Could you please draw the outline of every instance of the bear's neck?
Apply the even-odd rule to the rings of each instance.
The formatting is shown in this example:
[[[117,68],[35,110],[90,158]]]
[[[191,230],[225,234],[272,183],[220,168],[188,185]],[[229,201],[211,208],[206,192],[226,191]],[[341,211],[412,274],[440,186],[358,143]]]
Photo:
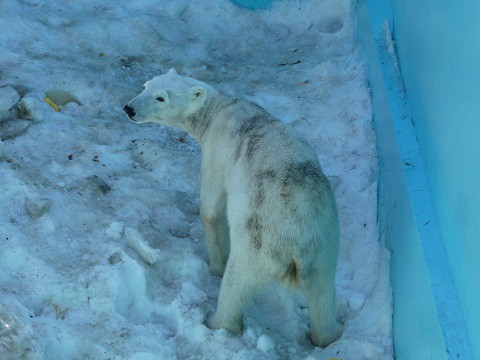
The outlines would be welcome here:
[[[212,96],[209,96],[204,105],[197,111],[191,114],[186,118],[185,125],[185,129],[189,135],[193,137],[196,141],[202,144],[202,140],[205,134],[213,121],[215,121],[215,115],[225,108],[225,104],[230,101],[230,103],[233,99],[226,95],[220,94],[218,93]]]

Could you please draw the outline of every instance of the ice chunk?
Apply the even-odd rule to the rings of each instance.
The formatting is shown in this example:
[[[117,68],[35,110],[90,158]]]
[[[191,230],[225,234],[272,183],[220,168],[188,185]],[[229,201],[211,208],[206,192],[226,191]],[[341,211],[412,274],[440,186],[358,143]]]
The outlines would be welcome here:
[[[153,264],[161,258],[161,252],[157,249],[152,249],[147,243],[142,234],[135,229],[129,227],[125,228],[125,234],[128,241],[128,245],[137,252],[144,261],[151,265]]]
[[[260,350],[264,352],[268,352],[270,350],[274,349],[275,345],[275,343],[271,338],[264,334],[262,335],[261,335],[257,342],[257,348]]]
[[[32,97],[25,97],[20,100],[17,106],[21,117],[30,120],[38,122],[44,120],[47,106],[47,104],[42,102],[36,98]]]
[[[7,86],[12,88],[17,92],[20,97],[21,98],[25,97],[27,94],[32,92],[33,90],[32,88],[23,84],[13,83],[7,83],[2,86],[2,87],[6,87]]]
[[[5,86],[7,87],[1,87],[0,90],[0,111],[3,111],[8,110],[14,106],[20,99],[20,97],[16,90],[9,86]]]
[[[120,239],[121,236],[123,232],[123,225],[121,222],[117,222],[115,221],[110,224],[109,228],[105,230],[105,232],[108,238],[114,239],[116,240]]]
[[[27,200],[26,205],[27,212],[32,219],[37,219],[39,218],[48,211],[53,204],[55,202],[51,199],[45,198],[31,198]]]
[[[1,122],[0,123],[0,139],[4,140],[13,138],[23,134],[30,124],[30,122],[26,120],[13,119]]]

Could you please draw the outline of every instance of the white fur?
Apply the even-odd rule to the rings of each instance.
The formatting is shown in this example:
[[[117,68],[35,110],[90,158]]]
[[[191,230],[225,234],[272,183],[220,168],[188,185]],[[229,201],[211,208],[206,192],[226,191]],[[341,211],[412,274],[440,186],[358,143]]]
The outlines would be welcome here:
[[[207,322],[210,327],[216,329],[222,327],[234,332],[242,331],[242,310],[253,294],[269,283],[277,281],[298,287],[306,293],[311,320],[311,340],[320,346],[327,346],[340,335],[340,327],[336,320],[335,293],[335,281],[339,236],[337,213],[334,197],[329,184],[322,172],[315,154],[305,141],[299,139],[282,123],[256,104],[221,94],[208,85],[194,79],[180,76],[172,69],[165,75],[156,77],[146,83],[144,91],[127,104],[136,114],[129,118],[138,123],[151,122],[183,128],[202,145],[201,214],[210,257],[211,272],[223,275],[216,314]]]

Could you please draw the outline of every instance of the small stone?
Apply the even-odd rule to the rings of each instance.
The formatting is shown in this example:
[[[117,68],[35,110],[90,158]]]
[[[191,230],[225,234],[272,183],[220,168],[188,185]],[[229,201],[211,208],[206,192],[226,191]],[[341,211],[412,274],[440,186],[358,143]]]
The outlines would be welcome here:
[[[0,122],[0,139],[4,140],[13,138],[18,136],[25,132],[25,131],[31,123],[28,120],[12,119],[6,121]]]
[[[37,219],[41,217],[43,215],[50,209],[54,202],[52,199],[44,198],[31,198],[27,200],[26,206],[27,212],[32,219]]]
[[[20,99],[20,97],[16,90],[9,86],[5,86],[7,87],[1,87],[0,90],[0,110],[3,110],[2,111],[11,109]]]
[[[91,175],[82,180],[81,184],[81,188],[84,189],[89,189],[95,194],[100,195],[104,195],[111,191],[111,187],[103,180],[97,176],[95,175]]]
[[[18,110],[21,117],[25,119],[31,120],[37,122],[44,120],[45,116],[46,108],[47,104],[42,102],[36,98],[32,97],[23,97],[17,105]]]
[[[122,261],[123,256],[121,250],[117,251],[109,257],[108,262],[113,265],[118,263],[118,262]]]

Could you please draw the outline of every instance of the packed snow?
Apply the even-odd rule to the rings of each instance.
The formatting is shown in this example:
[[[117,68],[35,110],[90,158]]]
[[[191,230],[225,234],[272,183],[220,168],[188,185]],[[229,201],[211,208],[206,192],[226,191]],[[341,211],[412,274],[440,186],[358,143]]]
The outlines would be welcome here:
[[[0,147],[0,359],[134,359],[392,359],[392,303],[389,276],[389,253],[379,240],[376,214],[377,163],[370,97],[362,51],[356,41],[355,3],[351,0],[305,0],[273,1],[271,10],[248,10],[227,0],[207,1],[136,0],[124,3],[111,0],[2,0],[0,4]],[[256,102],[283,121],[291,124],[314,147],[324,171],[334,187],[341,223],[341,247],[337,276],[339,316],[345,327],[341,338],[323,350],[308,341],[309,318],[303,295],[274,285],[256,296],[244,313],[244,332],[239,336],[205,327],[204,322],[215,309],[221,278],[211,274],[199,214],[200,147],[183,131],[152,124],[139,126],[128,121],[121,108],[141,90],[143,82],[174,67],[178,72],[209,83],[221,91]]]

